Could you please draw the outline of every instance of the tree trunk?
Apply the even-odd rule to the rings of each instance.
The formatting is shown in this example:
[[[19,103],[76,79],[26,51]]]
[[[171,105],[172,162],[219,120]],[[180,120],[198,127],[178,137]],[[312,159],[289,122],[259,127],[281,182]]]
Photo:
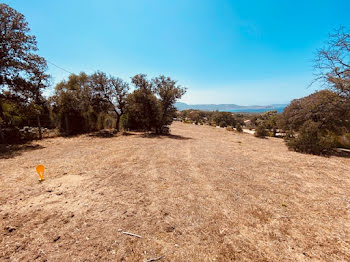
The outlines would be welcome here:
[[[69,123],[67,114],[65,114],[65,123],[66,135],[68,136],[70,134],[69,127]]]
[[[0,140],[2,144],[5,144],[5,139],[3,131],[1,125],[0,126]]]
[[[37,122],[39,134],[39,138],[41,141],[42,137],[42,132],[40,118],[39,113],[37,116]]]
[[[119,129],[121,115],[117,114],[116,123],[116,129],[118,133],[119,131],[120,127]]]
[[[0,142],[3,144],[5,144],[6,140],[5,142],[5,137],[1,124],[0,125]],[[2,107],[2,102],[0,99],[0,119],[4,120],[3,112]]]

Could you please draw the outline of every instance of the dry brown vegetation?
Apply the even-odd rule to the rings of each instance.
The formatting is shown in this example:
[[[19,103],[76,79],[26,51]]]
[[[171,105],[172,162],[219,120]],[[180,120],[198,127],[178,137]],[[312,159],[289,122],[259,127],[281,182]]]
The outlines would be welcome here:
[[[350,158],[312,156],[288,151],[282,140],[274,138],[260,139],[248,134],[240,134],[207,126],[198,126],[173,123],[171,136],[150,136],[135,133],[107,138],[94,137],[87,135],[77,137],[47,139],[39,142],[30,150],[19,150],[0,159],[0,261],[142,261],[163,256],[162,261],[350,261]],[[39,183],[34,167],[41,162],[46,166],[46,181]],[[125,235],[122,231],[138,234],[141,238]]]

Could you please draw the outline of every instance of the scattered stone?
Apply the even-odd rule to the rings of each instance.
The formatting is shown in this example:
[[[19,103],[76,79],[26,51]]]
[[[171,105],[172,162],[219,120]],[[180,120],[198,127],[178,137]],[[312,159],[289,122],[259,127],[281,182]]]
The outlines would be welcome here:
[[[171,226],[167,226],[169,227],[166,227],[165,231],[168,232],[173,232],[175,229],[175,227]]]
[[[53,241],[53,242],[57,242],[61,237],[62,236],[57,236]]]
[[[4,229],[10,233],[16,230],[16,227],[10,226],[6,226]]]

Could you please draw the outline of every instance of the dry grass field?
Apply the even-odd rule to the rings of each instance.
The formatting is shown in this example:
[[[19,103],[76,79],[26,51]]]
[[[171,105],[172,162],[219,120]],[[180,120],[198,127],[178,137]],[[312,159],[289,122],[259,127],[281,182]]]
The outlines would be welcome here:
[[[160,261],[350,261],[350,158],[313,156],[288,151],[282,139],[260,139],[248,134],[240,134],[207,126],[198,126],[173,123],[171,136],[147,136],[137,133],[106,138],[83,135],[78,137],[45,139],[21,150],[0,157],[0,261],[146,261],[160,257]],[[40,162],[46,166],[46,181],[39,183],[35,168]],[[143,238],[126,235],[124,231],[139,235]]]

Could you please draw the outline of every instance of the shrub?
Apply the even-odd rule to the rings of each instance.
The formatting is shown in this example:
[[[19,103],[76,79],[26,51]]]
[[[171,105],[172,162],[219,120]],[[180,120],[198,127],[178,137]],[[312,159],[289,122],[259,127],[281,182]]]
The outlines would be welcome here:
[[[299,131],[298,135],[286,138],[287,142],[287,146],[294,151],[301,152],[318,155],[322,155],[329,154],[336,145],[337,141],[335,135],[329,132],[324,132],[320,127],[320,123],[314,122],[309,120],[304,123]]]
[[[227,126],[226,129],[228,131],[233,131],[234,130],[231,126]]]
[[[219,124],[220,127],[227,127],[227,123],[225,121],[221,121]]]
[[[22,140],[21,135],[18,128],[14,127],[15,128],[7,128],[3,129],[4,136],[5,138],[5,142],[8,143],[12,144],[13,143],[18,143]],[[1,144],[1,140],[0,142]]]
[[[343,135],[339,137],[338,138],[338,145],[339,147],[343,147],[349,149],[350,149],[350,133],[348,133]]]
[[[263,138],[267,136],[268,135],[268,131],[267,133],[265,126],[261,124],[259,124],[256,129],[255,132],[254,136],[255,135],[257,137]]]
[[[128,114],[123,114],[120,119],[120,128],[125,131],[126,130],[128,129]]]
[[[236,126],[236,131],[239,132],[243,132],[243,129],[240,123],[237,123]]]
[[[269,137],[275,137],[275,133],[271,131],[268,131],[267,134]]]

